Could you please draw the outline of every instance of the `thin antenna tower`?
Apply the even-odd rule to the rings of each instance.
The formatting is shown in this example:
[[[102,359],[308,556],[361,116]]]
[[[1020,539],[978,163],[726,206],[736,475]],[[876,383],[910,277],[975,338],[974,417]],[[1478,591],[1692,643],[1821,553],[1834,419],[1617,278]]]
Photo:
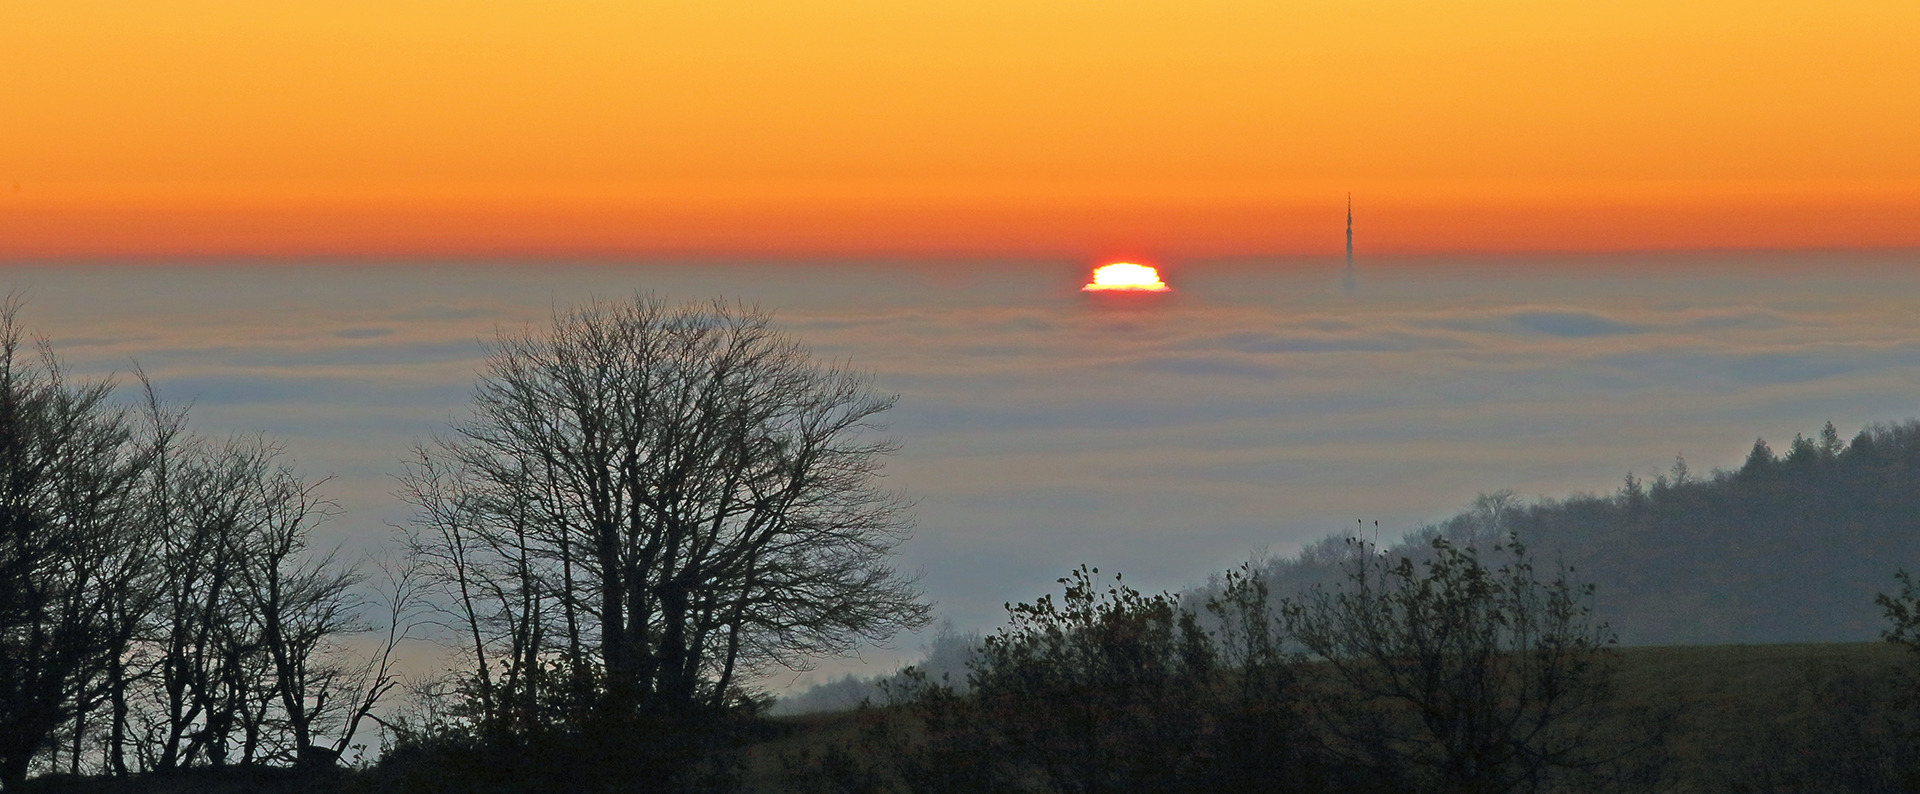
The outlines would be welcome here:
[[[1346,264],[1342,276],[1342,282],[1343,290],[1350,296],[1355,292],[1357,285],[1357,275],[1354,268],[1353,228],[1352,203],[1351,194],[1349,192],[1347,212],[1346,241]]]

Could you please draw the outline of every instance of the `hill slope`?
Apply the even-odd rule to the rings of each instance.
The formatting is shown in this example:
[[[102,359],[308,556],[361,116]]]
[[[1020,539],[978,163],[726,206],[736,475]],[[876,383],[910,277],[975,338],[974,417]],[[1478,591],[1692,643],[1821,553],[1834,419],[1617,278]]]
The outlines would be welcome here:
[[[1648,482],[1629,476],[1618,492],[1608,496],[1583,495],[1525,504],[1506,491],[1481,496],[1468,511],[1410,534],[1390,551],[1418,557],[1434,535],[1481,546],[1515,534],[1546,564],[1559,560],[1574,567],[1576,579],[1597,585],[1596,612],[1629,644],[1840,642],[1876,639],[1885,624],[1873,596],[1891,589],[1895,569],[1920,569],[1920,421],[1867,427],[1850,442],[1842,442],[1830,423],[1817,440],[1797,436],[1783,457],[1758,440],[1741,469],[1696,476],[1678,459],[1673,470]],[[1292,557],[1269,559],[1259,565],[1276,594],[1289,594],[1317,583],[1338,581],[1347,550],[1344,536],[1333,536]]]

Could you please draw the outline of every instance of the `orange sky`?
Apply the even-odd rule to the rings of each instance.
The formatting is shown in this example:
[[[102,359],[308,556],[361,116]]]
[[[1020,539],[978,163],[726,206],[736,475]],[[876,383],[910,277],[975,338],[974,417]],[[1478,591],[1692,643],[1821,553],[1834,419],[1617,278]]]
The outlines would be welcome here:
[[[1116,250],[1187,256],[1337,252],[1345,192],[1355,192],[1363,252],[1685,249],[1708,247],[1920,247],[1920,4],[1909,0],[1564,3],[1406,0],[1339,2],[1148,0],[709,0],[703,2],[430,0],[25,0],[0,6],[0,259],[185,255],[1087,255]]]

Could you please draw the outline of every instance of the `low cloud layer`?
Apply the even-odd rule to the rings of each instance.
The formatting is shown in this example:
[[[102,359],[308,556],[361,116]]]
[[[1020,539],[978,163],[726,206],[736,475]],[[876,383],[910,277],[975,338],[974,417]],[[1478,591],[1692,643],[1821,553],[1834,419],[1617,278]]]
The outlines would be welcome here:
[[[1794,433],[1920,416],[1920,315],[1911,311],[1920,276],[1867,263],[1810,262],[1797,271],[1774,262],[1762,278],[1680,265],[1656,276],[1643,267],[1403,269],[1365,276],[1352,296],[1339,289],[1337,270],[1187,267],[1166,272],[1176,291],[1140,305],[1114,306],[1078,294],[1085,272],[1052,264],[981,264],[957,282],[949,269],[826,264],[531,267],[59,267],[9,273],[28,299],[23,317],[83,374],[128,373],[136,361],[170,398],[197,403],[196,420],[213,432],[263,432],[282,438],[310,474],[336,476],[327,490],[350,511],[329,529],[346,542],[371,546],[407,517],[388,479],[410,444],[460,415],[486,341],[498,330],[540,326],[557,306],[651,289],[675,298],[756,300],[823,358],[850,361],[902,396],[890,431],[904,443],[888,482],[918,500],[918,536],[905,547],[905,567],[924,570],[927,590],[964,627],[991,627],[1004,601],[1030,599],[1079,562],[1121,571],[1142,588],[1181,587],[1262,548],[1282,553],[1360,518],[1399,531],[1451,513],[1481,491],[1503,488],[1544,495],[1613,488],[1630,468],[1644,476],[1684,453],[1696,469],[1735,465],[1757,433],[1782,448]]]

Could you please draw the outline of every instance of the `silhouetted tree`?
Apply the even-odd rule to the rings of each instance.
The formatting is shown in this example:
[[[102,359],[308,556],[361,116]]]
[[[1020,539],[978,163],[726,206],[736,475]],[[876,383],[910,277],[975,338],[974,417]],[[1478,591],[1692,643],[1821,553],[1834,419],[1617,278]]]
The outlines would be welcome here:
[[[1740,470],[1741,474],[1757,474],[1765,471],[1780,461],[1763,438],[1757,438]]]
[[[1822,460],[1823,456],[1820,447],[1811,439],[1807,438],[1797,432],[1789,446],[1789,450],[1784,462],[1797,465],[1808,465]]]
[[[168,531],[162,532],[157,556],[161,566],[151,643],[150,764],[166,770],[199,762],[226,764],[231,749],[241,748],[240,762],[252,760],[246,749],[258,745],[245,739],[246,726],[259,720],[242,718],[261,697],[255,693],[267,683],[256,678],[260,647],[257,626],[242,595],[245,540],[256,514],[254,484],[272,464],[266,447],[237,440],[217,449],[188,440],[163,446],[152,469],[151,520]]]
[[[1889,625],[1881,634],[1886,641],[1903,647],[1920,655],[1920,586],[1909,571],[1902,569],[1893,574],[1900,587],[1896,594],[1879,593],[1874,601],[1880,606]],[[1920,751],[1920,728],[1910,720],[1904,727],[1905,752],[1901,754],[1897,772],[1910,789],[1920,789]],[[1920,711],[1920,683],[1910,677],[1895,695],[1898,710],[1910,716]]]
[[[1881,634],[1889,642],[1899,645],[1920,654],[1920,587],[1909,572],[1903,569],[1895,572],[1894,578],[1901,585],[1898,594],[1890,595],[1883,593],[1876,596],[1875,603],[1882,608],[1889,626]]]
[[[153,609],[127,659],[139,683],[126,710],[142,722],[141,765],[164,770],[199,765],[311,763],[342,754],[379,699],[394,687],[392,651],[406,631],[416,585],[405,571],[390,572],[381,595],[388,603],[387,638],[365,659],[346,653],[340,639],[372,629],[363,574],[333,553],[310,549],[311,529],[337,509],[293,469],[280,446],[261,437],[236,437],[217,445],[179,433],[185,414],[164,412],[149,392],[149,411],[158,425],[175,428],[157,448],[148,472],[145,519],[156,531]],[[120,751],[118,738],[110,740],[108,767],[124,772],[124,762],[110,761]]]
[[[1191,613],[1180,609],[1176,598],[1166,594],[1146,596],[1118,581],[1102,591],[1093,578],[1097,571],[1083,566],[1059,581],[1066,587],[1058,604],[1049,596],[1008,607],[1010,625],[984,642],[969,683],[1005,749],[1044,774],[1062,792],[1171,791],[1195,774],[1208,739],[1203,731],[1219,669],[1217,653]]]
[[[1222,666],[1217,701],[1212,708],[1209,759],[1194,789],[1213,792],[1365,791],[1372,776],[1364,770],[1343,769],[1310,750],[1311,736],[1302,708],[1301,654],[1289,648],[1285,625],[1271,598],[1268,585],[1250,562],[1217,578],[1204,606],[1216,623],[1209,635]],[[1506,506],[1507,498],[1495,498],[1484,505],[1496,514]]]
[[[370,630],[361,593],[362,574],[339,559],[337,551],[316,555],[308,546],[313,525],[337,513],[337,506],[317,494],[318,484],[305,483],[291,468],[274,460],[278,450],[270,450],[265,457],[273,463],[248,483],[254,515],[246,533],[239,537],[238,583],[247,615],[258,628],[258,644],[271,675],[260,689],[275,700],[288,745],[277,750],[282,759],[308,764],[339,756],[354,731],[355,721],[366,716],[359,698],[368,683],[357,679],[357,670],[330,655],[337,637]]]
[[[927,792],[1049,791],[1054,792],[1273,792],[1324,789],[1327,776],[1304,753],[1292,668],[1298,660],[1286,651],[1263,585],[1245,569],[1225,575],[1221,591],[1205,605],[1214,629],[1171,594],[1144,595],[1116,579],[1103,588],[1094,569],[1082,566],[1060,580],[1061,594],[1007,607],[1011,624],[982,642],[963,691],[950,680],[934,680],[915,669],[886,684],[893,697],[887,710],[862,711],[867,726],[858,752],[844,748],[787,759],[789,779],[796,785],[821,789]]]
[[[332,555],[311,554],[308,532],[332,507],[285,462],[279,446],[259,438],[237,438],[217,447],[188,433],[185,410],[164,405],[147,379],[143,412],[114,403],[111,381],[74,384],[45,342],[29,354],[11,302],[0,307],[0,786],[15,787],[35,768],[72,774],[234,763],[261,764],[337,756],[394,681],[392,650],[405,629],[398,629],[370,661],[341,653],[340,636],[366,629],[359,574]]]
[[[1284,604],[1289,633],[1322,662],[1306,687],[1313,695],[1315,726],[1326,749],[1363,766],[1400,775],[1399,790],[1481,794],[1540,790],[1555,768],[1582,768],[1607,760],[1610,751],[1593,741],[1597,713],[1610,698],[1609,630],[1590,621],[1590,588],[1572,584],[1564,570],[1548,581],[1538,579],[1524,547],[1514,541],[1481,552],[1435,536],[1427,560],[1381,555],[1367,542],[1354,540],[1347,583]]]
[[[58,728],[101,700],[109,688],[110,671],[140,626],[135,617],[144,615],[153,538],[139,520],[138,482],[149,457],[128,411],[110,404],[110,382],[71,383],[49,347],[41,342],[36,355],[25,350],[14,303],[0,308],[0,787],[15,788]]]
[[[595,303],[559,313],[547,331],[500,335],[474,391],[473,416],[422,448],[401,479],[403,496],[418,507],[414,546],[444,586],[471,665],[469,690],[483,725],[506,729],[531,721],[623,720],[638,713],[673,721],[742,703],[742,675],[777,665],[804,666],[808,658],[926,623],[928,611],[912,582],[889,567],[889,556],[908,528],[904,504],[876,484],[893,443],[877,436],[877,419],[894,401],[873,391],[869,377],[841,366],[816,363],[802,346],[777,332],[763,312],[719,302],[675,307],[645,295],[624,303]]]
[[[1847,449],[1845,443],[1841,440],[1837,429],[1831,421],[1827,421],[1822,428],[1819,447],[1822,457],[1827,460],[1832,460]]]

